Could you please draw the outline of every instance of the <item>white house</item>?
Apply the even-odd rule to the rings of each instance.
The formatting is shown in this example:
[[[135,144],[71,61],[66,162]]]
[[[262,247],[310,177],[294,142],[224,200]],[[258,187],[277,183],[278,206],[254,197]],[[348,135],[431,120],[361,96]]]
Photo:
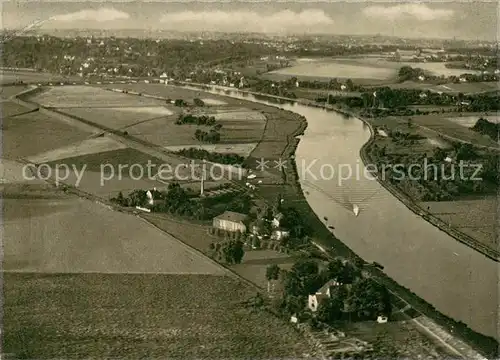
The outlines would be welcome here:
[[[272,232],[271,238],[275,240],[281,240],[290,236],[289,231],[281,229],[277,229]]]
[[[421,81],[424,81],[425,79],[426,78],[422,75],[421,75],[417,78]]]
[[[341,285],[339,282],[334,279],[329,281],[318,290],[315,294],[311,295],[309,295],[308,300],[308,307],[312,312],[316,312],[317,311],[320,304],[325,300],[330,298],[331,294],[331,288],[334,287]]]
[[[347,90],[347,86],[343,84],[341,86],[341,90],[343,91]]]
[[[148,205],[154,205],[155,201],[156,200],[160,199],[161,195],[161,194],[155,187],[151,190],[148,190],[146,193]]]
[[[275,228],[279,228],[280,226],[280,224],[283,218],[283,214],[281,213],[279,213],[273,218],[272,223],[272,227]]]

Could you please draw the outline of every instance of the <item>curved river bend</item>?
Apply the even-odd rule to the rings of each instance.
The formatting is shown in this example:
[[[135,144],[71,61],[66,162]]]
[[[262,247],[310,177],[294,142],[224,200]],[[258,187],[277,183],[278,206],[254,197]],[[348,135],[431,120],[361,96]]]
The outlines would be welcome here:
[[[328,217],[336,237],[367,261],[376,261],[384,266],[384,272],[400,284],[408,288],[433,305],[441,312],[468,325],[474,330],[498,339],[499,288],[498,284],[499,264],[462,244],[416,215],[374,180],[364,174],[364,167],[359,154],[361,147],[368,141],[370,134],[368,127],[359,119],[346,117],[338,113],[296,104],[279,104],[282,108],[298,113],[307,119],[308,127],[300,142],[296,152],[296,161],[302,186],[311,207],[320,218]],[[235,91],[228,92],[214,89],[212,93],[275,106],[277,104],[257,99],[253,96]],[[340,184],[338,176],[331,177],[331,169],[337,172],[341,169],[345,179],[350,169],[353,175]],[[360,209],[358,217],[353,215],[352,204],[356,204]],[[327,179],[321,179],[321,172]]]

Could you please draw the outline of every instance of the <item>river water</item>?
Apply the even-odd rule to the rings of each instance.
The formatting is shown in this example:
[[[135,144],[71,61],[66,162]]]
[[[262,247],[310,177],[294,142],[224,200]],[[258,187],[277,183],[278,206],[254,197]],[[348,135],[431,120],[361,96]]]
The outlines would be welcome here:
[[[312,209],[322,219],[326,217],[336,237],[367,261],[376,261],[384,266],[384,272],[400,284],[408,288],[434,306],[441,312],[468,325],[474,330],[498,339],[499,288],[498,284],[499,264],[464,245],[416,215],[367,174],[359,155],[360,149],[370,136],[369,128],[359,119],[346,117],[338,113],[296,104],[279,104],[281,108],[298,113],[307,119],[308,127],[300,142],[296,152],[296,161],[303,190]],[[213,89],[214,93],[276,106],[276,104],[234,91],[228,92]],[[354,216],[353,204],[360,208],[358,216]]]

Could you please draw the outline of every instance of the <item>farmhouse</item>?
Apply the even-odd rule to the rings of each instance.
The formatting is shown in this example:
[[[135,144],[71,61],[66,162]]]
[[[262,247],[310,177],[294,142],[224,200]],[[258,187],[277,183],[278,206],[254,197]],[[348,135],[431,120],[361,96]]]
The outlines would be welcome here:
[[[316,312],[318,310],[318,306],[325,300],[330,298],[331,294],[331,288],[334,287],[341,285],[340,283],[335,280],[330,280],[318,290],[315,294],[311,295],[309,295],[308,300],[308,307],[312,312]]]
[[[222,214],[218,216],[213,219],[213,227],[219,229],[232,232],[246,232],[246,227],[245,223],[248,217],[244,214],[228,211],[227,211]]]

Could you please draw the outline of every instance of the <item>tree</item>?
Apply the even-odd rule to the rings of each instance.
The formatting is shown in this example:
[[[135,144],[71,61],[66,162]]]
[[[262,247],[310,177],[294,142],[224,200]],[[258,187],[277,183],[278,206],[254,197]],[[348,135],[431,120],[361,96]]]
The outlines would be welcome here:
[[[278,265],[276,264],[271,264],[273,265],[269,265],[266,269],[267,289],[268,293],[270,290],[270,281],[273,280],[275,281],[279,279],[280,271],[280,269]]]
[[[243,243],[239,240],[230,240],[222,249],[222,253],[224,261],[229,264],[238,264],[242,261],[244,254]]]
[[[120,191],[118,194],[116,199],[117,203],[121,205],[125,205],[125,199],[123,193]]]
[[[352,80],[351,79],[347,79],[346,82],[346,86],[348,90],[349,91],[353,91],[354,89],[354,84]]]
[[[340,319],[342,315],[343,303],[339,300],[335,298],[329,298],[322,302],[319,307],[317,316],[319,321],[329,324],[335,321]]]
[[[357,313],[360,318],[374,319],[380,315],[384,315],[389,316],[391,312],[390,294],[385,286],[369,278],[367,279],[361,279],[353,284],[348,301],[353,311]]]
[[[339,281],[339,279],[342,275],[344,270],[344,266],[341,260],[337,258],[328,263],[327,270],[327,275],[328,279],[334,279],[338,281]]]
[[[194,98],[193,101],[194,105],[196,106],[203,107],[205,105],[204,101],[198,98]]]

